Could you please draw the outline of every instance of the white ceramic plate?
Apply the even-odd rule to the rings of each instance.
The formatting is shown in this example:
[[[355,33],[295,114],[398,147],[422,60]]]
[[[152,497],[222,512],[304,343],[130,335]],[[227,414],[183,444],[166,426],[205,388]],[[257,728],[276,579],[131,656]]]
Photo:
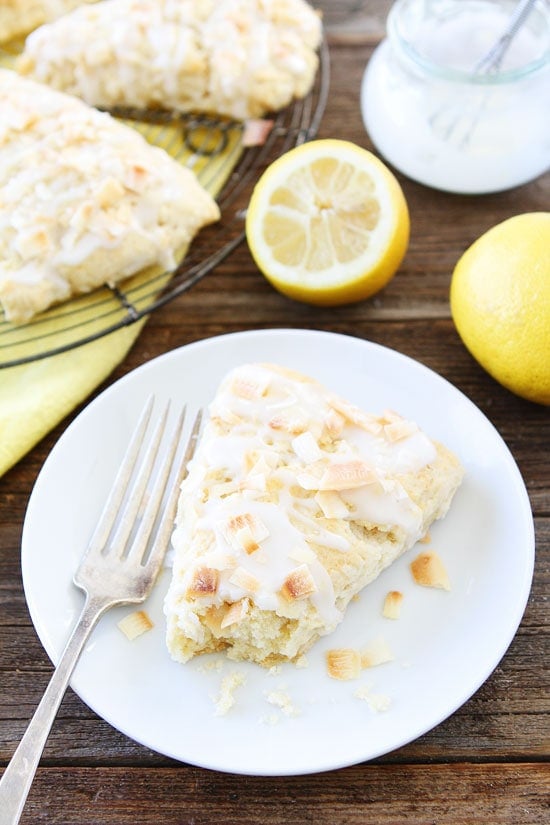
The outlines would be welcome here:
[[[221,377],[232,367],[250,361],[268,361],[302,370],[371,412],[395,408],[456,452],[465,466],[466,476],[447,517],[433,527],[431,547],[441,555],[453,585],[450,593],[414,585],[408,568],[415,549],[400,559],[363,592],[335,633],[320,640],[308,654],[308,667],[286,665],[274,674],[254,665],[231,663],[222,656],[202,657],[182,666],[171,661],[165,648],[162,603],[169,578],[166,570],[145,608],[156,624],[153,630],[130,643],[115,625],[131,608],[118,608],[103,616],[76,669],[71,686],[92,709],[126,735],[159,752],[188,763],[229,772],[265,775],[298,774],[332,769],[377,757],[409,742],[434,727],[464,703],[486,679],[503,656],[521,620],[531,584],[534,556],[533,522],[525,487],[511,454],[490,422],[463,394],[439,376],[418,363],[389,349],[355,338],[317,331],[271,330],[240,333],[208,339],[163,355],[122,378],[93,401],[67,429],[44,464],[31,497],[24,526],[22,565],[26,598],[38,634],[51,659],[56,662],[83,603],[82,594],[72,586],[72,577],[112,480],[139,410],[151,392],[199,407],[211,401]],[[364,671],[357,681],[338,682],[325,675],[324,653],[330,647],[360,647],[382,636],[395,654],[395,661]],[[247,680],[235,693],[236,704],[228,714],[217,717],[214,704],[222,679],[238,670]],[[401,619],[392,622],[380,615],[384,594],[394,589],[404,592]],[[376,712],[354,692],[363,687],[390,700],[388,710]],[[276,705],[289,698],[296,715]]]

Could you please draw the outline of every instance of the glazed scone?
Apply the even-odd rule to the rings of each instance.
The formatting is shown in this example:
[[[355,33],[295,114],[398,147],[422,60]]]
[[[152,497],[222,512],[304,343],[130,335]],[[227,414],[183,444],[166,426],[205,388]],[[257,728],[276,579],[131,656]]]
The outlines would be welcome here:
[[[11,40],[24,35],[45,23],[56,19],[69,11],[82,4],[95,2],[98,0],[3,0],[0,4],[0,43],[5,43]]]
[[[296,97],[303,97],[312,85],[318,63],[316,51],[321,39],[321,19],[304,0],[106,0],[98,5],[83,7],[36,31],[27,40],[24,52],[17,64],[18,71],[46,84],[82,98],[89,104],[108,109],[118,106],[212,113],[240,120],[257,117],[286,106]]]
[[[0,123],[0,303],[7,319],[20,324],[53,304],[107,283],[112,284],[155,263],[169,269],[176,263],[176,255],[202,226],[219,218],[218,206],[192,173],[159,148],[150,146],[138,132],[91,108],[75,98],[44,87],[7,70],[0,70],[0,96],[3,102]]]
[[[445,515],[464,474],[457,458],[442,445],[432,441],[413,423],[392,412],[368,415],[306,376],[273,365],[249,364],[235,369],[224,379],[210,407],[210,415],[181,492],[173,540],[174,556],[172,579],[165,601],[168,650],[181,663],[200,653],[225,650],[230,658],[271,666],[278,661],[297,660],[319,636],[329,633],[338,625],[351,598],[426,533],[433,521]]]

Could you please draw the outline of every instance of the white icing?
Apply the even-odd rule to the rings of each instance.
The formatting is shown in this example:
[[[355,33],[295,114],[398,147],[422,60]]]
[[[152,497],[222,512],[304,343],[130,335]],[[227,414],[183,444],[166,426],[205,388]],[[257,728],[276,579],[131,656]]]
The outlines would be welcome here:
[[[141,107],[159,105],[169,110],[213,112],[238,119],[257,117],[288,105],[294,96],[303,96],[310,87],[317,65],[316,51],[321,37],[320,17],[304,0],[111,0],[91,7],[83,7],[32,33],[27,39],[23,64],[30,60],[32,74],[37,80],[77,95],[93,105],[107,108],[117,104]]]
[[[437,456],[431,441],[411,423],[391,413],[392,430],[385,429],[386,418],[363,417],[365,428],[348,421],[338,437],[326,430],[334,410],[334,398],[315,383],[296,379],[267,366],[246,365],[227,375],[210,407],[211,418],[182,490],[181,510],[173,540],[176,551],[176,574],[167,602],[172,605],[190,586],[198,560],[192,546],[201,535],[200,564],[219,571],[217,593],[202,597],[215,604],[236,602],[246,596],[262,610],[272,610],[293,617],[299,608],[299,600],[287,605],[280,594],[288,576],[303,564],[314,582],[315,589],[305,597],[317,610],[326,625],[335,624],[342,615],[336,607],[332,581],[313,549],[319,546],[344,554],[351,549],[346,535],[334,532],[317,499],[319,484],[328,467],[367,466],[367,482],[330,494],[338,497],[340,517],[349,521],[365,522],[385,530],[400,529],[406,532],[409,545],[419,537],[423,515],[395,476],[408,472],[417,472]],[[232,580],[236,568],[253,577],[254,588],[246,589],[242,575]],[[307,474],[311,489],[301,491],[298,479]],[[358,421],[362,416],[354,408],[338,405]],[[242,544],[243,536],[257,543],[251,551]],[[304,427],[300,433],[284,429],[284,423]],[[274,422],[274,409],[281,418]]]
[[[0,69],[0,95],[2,102],[0,125],[0,296],[3,283],[49,288],[53,300],[65,299],[75,289],[85,291],[95,285],[96,271],[86,274],[86,264],[97,251],[111,250],[115,255],[101,258],[104,281],[130,275],[151,263],[172,264],[174,247],[189,238],[204,221],[206,210],[214,216],[217,210],[209,195],[203,191],[191,171],[172,160],[166,152],[147,143],[141,135],[107,115],[86,106],[76,99],[41,86],[5,69]],[[84,272],[68,278],[67,269],[81,266]],[[46,307],[40,304],[39,289],[35,289],[38,311]]]

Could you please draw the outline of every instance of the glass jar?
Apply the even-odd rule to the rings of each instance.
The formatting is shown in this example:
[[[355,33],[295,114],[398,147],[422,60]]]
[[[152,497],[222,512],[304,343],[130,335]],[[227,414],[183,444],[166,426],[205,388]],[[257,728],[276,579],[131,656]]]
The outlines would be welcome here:
[[[475,66],[502,34],[515,7],[515,0],[396,0],[388,16],[387,37],[375,51],[366,68],[361,89],[361,108],[366,129],[375,147],[396,168],[412,179],[441,190],[469,194],[500,191],[517,186],[535,178],[550,168],[550,4],[545,0],[538,1],[509,47],[498,72],[494,74],[474,73]]]

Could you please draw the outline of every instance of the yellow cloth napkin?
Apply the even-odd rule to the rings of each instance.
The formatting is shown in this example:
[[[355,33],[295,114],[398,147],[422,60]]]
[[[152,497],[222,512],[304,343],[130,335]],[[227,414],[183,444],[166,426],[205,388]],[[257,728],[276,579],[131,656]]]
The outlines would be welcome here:
[[[98,386],[124,358],[138,336],[145,323],[145,319],[71,350],[39,360],[0,369],[0,476],[9,469]],[[72,339],[88,336],[106,324],[99,316],[107,311],[111,324],[125,314],[106,288],[54,308],[40,316],[40,321],[20,328],[5,323],[0,326],[0,364],[24,358],[37,347],[30,339],[40,335],[48,352]],[[148,141],[163,148],[178,160],[192,167],[204,187],[215,197],[234,168],[241,154],[241,131],[237,126],[221,133],[216,130],[194,129],[191,141],[186,141],[181,127],[174,125],[132,124]],[[151,278],[158,275],[154,282],[154,290],[157,294],[169,280],[169,275],[150,269],[123,282],[121,286],[138,309],[147,305],[151,298]],[[223,151],[205,154],[203,150],[215,148],[222,136],[224,143]],[[66,331],[77,322],[78,328]]]

